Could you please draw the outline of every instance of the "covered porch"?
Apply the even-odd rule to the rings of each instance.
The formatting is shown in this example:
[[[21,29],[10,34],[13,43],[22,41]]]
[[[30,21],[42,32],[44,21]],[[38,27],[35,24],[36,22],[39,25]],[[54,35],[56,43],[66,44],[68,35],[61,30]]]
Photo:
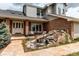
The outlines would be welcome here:
[[[27,35],[40,34],[44,31],[47,31],[47,21],[41,21],[37,19],[35,20],[30,20],[32,19],[28,20],[30,19],[24,19],[12,18],[4,17],[0,17],[0,19],[4,21],[7,25],[11,34],[14,36],[21,35]]]

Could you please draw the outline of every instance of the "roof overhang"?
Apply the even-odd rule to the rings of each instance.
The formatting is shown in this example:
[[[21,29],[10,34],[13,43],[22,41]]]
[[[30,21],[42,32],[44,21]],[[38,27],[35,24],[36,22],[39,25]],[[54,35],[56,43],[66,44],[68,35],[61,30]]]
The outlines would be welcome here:
[[[63,18],[68,20],[66,21],[70,21],[79,22],[79,18],[77,18],[66,16],[59,15],[53,14],[49,14],[47,15],[55,18]]]
[[[9,15],[0,14],[0,18],[8,18],[12,20],[23,20],[34,21],[47,22],[47,20],[45,19],[34,17],[21,16],[17,16]]]

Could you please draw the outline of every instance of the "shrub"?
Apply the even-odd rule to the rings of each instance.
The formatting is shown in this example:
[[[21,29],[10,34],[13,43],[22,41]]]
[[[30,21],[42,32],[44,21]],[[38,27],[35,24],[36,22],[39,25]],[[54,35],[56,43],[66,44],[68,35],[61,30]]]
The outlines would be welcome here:
[[[6,46],[10,43],[11,35],[9,31],[9,29],[7,25],[3,22],[1,22],[0,25],[0,48],[2,48]]]

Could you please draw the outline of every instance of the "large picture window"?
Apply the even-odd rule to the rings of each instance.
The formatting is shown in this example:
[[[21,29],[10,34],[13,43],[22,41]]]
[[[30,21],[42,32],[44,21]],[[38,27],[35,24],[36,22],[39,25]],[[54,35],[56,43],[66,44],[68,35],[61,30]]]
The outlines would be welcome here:
[[[43,28],[42,24],[32,23],[31,26],[31,31],[36,32],[37,32],[37,33],[42,31],[43,29]]]
[[[13,24],[13,28],[23,28],[23,23],[16,22],[14,23]]]

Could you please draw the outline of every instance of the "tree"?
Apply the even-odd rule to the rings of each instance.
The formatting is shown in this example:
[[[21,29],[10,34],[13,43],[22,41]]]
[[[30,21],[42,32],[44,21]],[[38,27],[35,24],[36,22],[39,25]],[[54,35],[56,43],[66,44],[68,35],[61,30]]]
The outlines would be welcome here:
[[[9,29],[6,24],[7,23],[3,22],[4,21],[0,19],[0,48],[6,47],[10,42],[11,36],[9,30]]]

